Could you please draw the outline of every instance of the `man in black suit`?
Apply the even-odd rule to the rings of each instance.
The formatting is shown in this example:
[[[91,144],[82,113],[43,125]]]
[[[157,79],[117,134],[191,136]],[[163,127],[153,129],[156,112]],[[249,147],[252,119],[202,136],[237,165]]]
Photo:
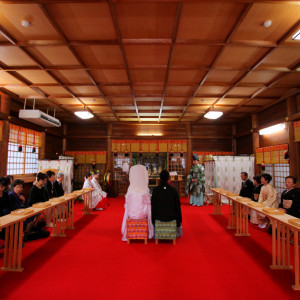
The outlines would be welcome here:
[[[244,197],[246,197],[251,199],[253,195],[254,186],[253,182],[249,179],[248,178],[248,173],[246,172],[241,172],[242,185],[241,188],[239,195],[239,196]]]
[[[168,171],[164,170],[160,173],[160,185],[154,188],[153,191],[151,201],[152,224],[155,225],[155,220],[157,220],[165,222],[169,221],[176,220],[178,231],[181,226],[182,220],[180,199],[179,195],[176,189],[170,185],[169,185],[168,181],[170,176]]]
[[[64,179],[64,174],[60,172],[58,172],[57,177],[58,178],[54,181],[53,185],[54,191],[57,197],[60,197],[64,195],[64,192],[62,184]]]

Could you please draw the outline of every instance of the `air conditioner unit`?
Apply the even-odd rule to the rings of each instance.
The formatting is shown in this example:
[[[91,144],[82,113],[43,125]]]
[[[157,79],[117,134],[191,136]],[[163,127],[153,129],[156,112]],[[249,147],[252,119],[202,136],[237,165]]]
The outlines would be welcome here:
[[[57,119],[39,110],[33,109],[21,109],[19,112],[19,118],[24,119],[28,121],[39,125],[45,127],[59,127],[61,126],[61,122]]]

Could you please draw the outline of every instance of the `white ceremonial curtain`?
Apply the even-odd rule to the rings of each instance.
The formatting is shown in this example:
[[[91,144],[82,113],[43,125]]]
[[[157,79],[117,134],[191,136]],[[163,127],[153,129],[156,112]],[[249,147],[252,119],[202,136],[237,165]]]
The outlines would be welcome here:
[[[71,193],[73,188],[72,184],[73,176],[73,159],[63,159],[59,160],[39,160],[38,163],[38,172],[39,172],[45,169],[56,169],[64,174],[63,188],[66,194],[67,193]]]
[[[211,190],[209,189],[216,187],[215,178],[215,163],[212,161],[207,161],[209,162],[204,162],[205,172],[205,193],[211,193]]]
[[[216,187],[220,187],[231,192],[235,193],[239,193],[241,186],[241,172],[247,172],[250,180],[252,180],[254,173],[254,157],[232,156],[214,156],[215,166]]]

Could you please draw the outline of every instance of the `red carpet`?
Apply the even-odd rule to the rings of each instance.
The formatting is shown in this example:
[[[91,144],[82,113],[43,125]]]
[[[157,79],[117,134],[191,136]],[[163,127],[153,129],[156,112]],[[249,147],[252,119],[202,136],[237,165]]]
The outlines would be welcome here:
[[[120,230],[123,214],[124,197],[114,199],[109,199],[110,206],[104,211],[97,211],[91,216],[83,216],[81,211],[82,205],[76,203],[75,230],[67,230],[67,238],[51,238],[27,243],[23,249],[23,266],[25,270],[21,273],[0,272],[0,299],[169,299],[300,299],[300,293],[292,290],[291,286],[294,282],[294,273],[290,271],[273,271],[268,267],[271,263],[271,236],[253,227],[250,228],[251,237],[235,237],[232,230],[226,230],[228,215],[212,216],[212,206],[198,208],[182,204],[183,222],[183,237],[178,240],[175,246],[168,242],[157,245],[152,241],[147,245],[137,242],[129,245],[121,240]],[[3,265],[3,248],[0,252],[0,265]],[[183,202],[188,203],[184,197]]]

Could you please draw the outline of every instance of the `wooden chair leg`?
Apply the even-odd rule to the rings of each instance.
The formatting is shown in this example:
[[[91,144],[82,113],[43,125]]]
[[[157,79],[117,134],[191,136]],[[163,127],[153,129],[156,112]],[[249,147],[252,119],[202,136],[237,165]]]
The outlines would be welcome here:
[[[173,245],[177,244],[176,243],[176,239],[173,240]]]
[[[158,239],[155,239],[155,244],[158,244]]]
[[[144,239],[144,244],[148,245],[147,244],[147,239]]]
[[[127,242],[127,244],[130,244],[130,239],[128,239]]]

